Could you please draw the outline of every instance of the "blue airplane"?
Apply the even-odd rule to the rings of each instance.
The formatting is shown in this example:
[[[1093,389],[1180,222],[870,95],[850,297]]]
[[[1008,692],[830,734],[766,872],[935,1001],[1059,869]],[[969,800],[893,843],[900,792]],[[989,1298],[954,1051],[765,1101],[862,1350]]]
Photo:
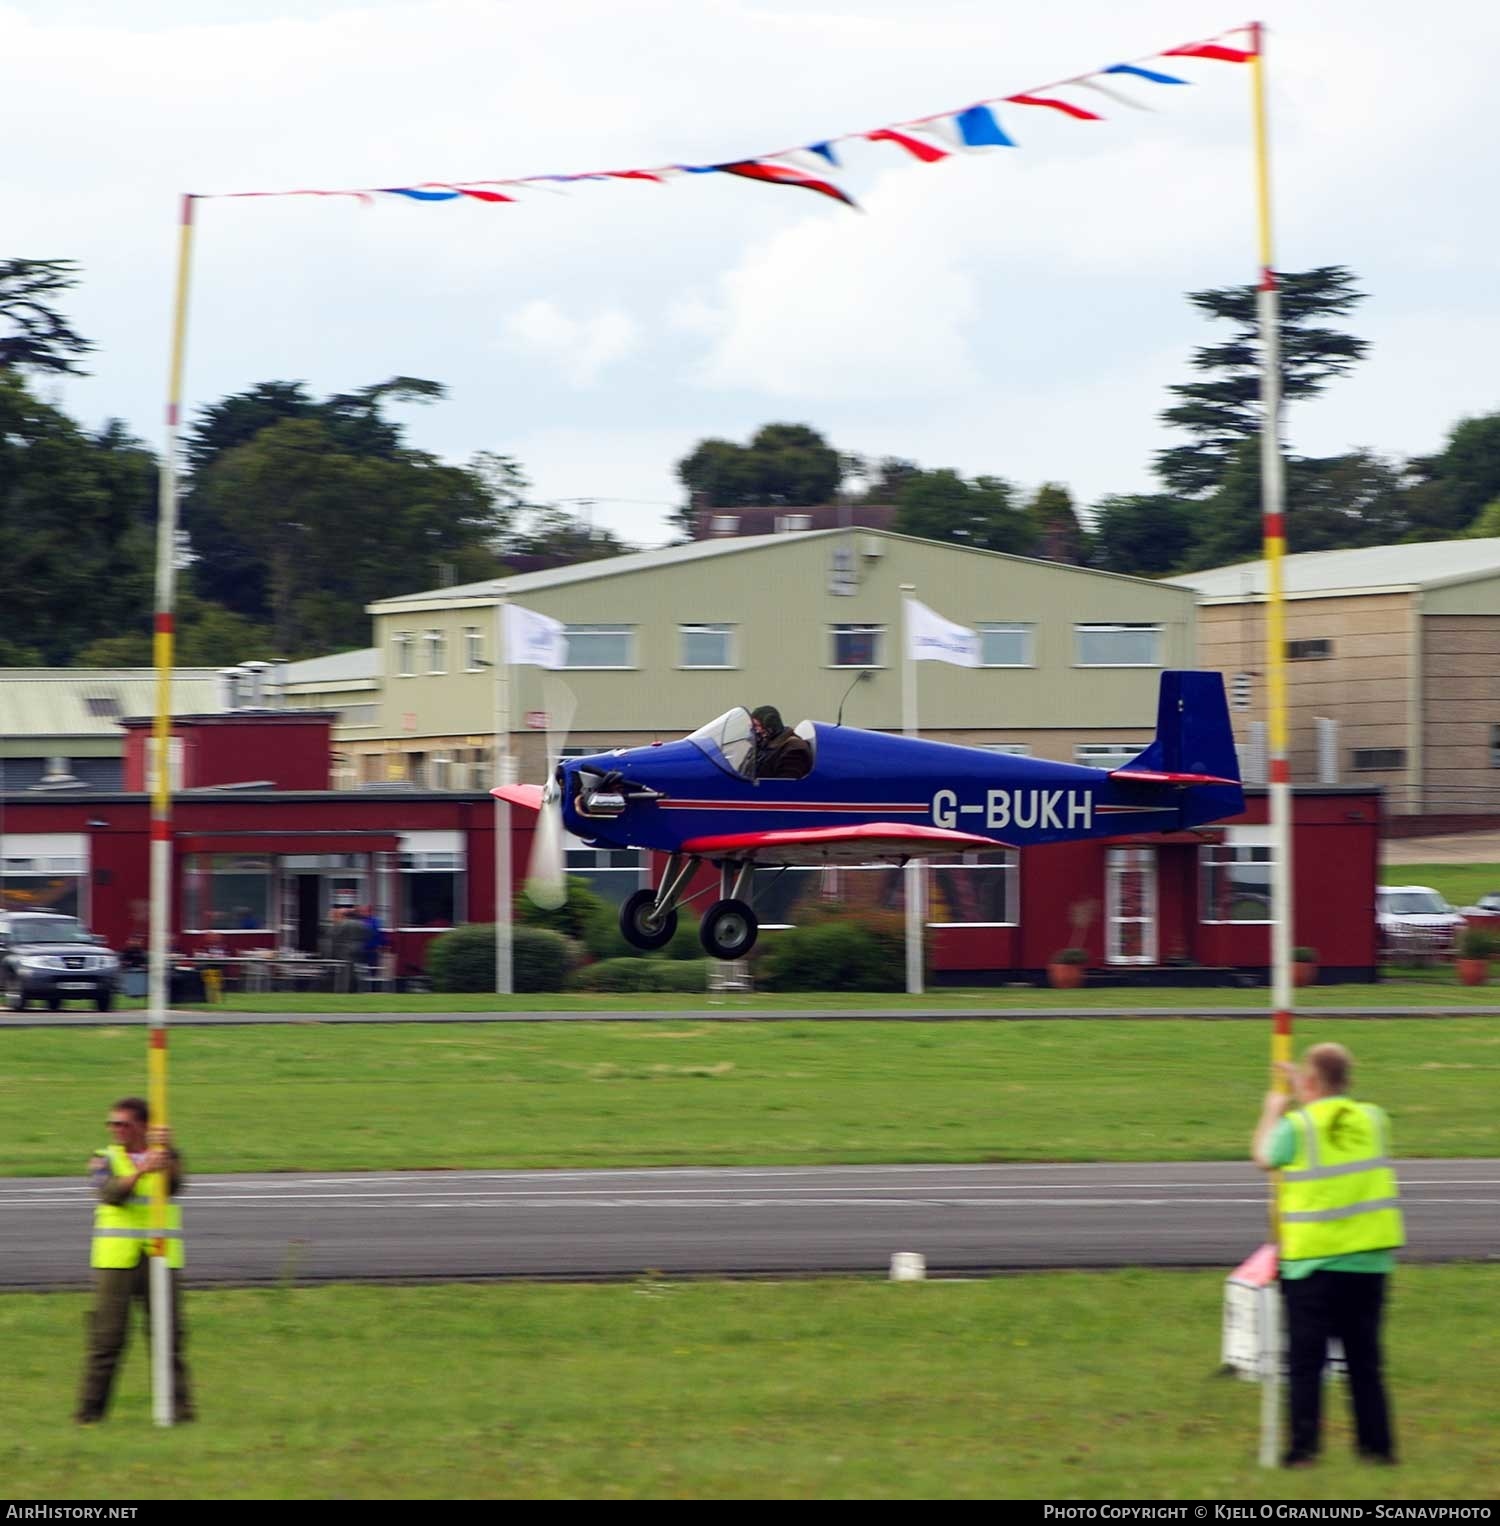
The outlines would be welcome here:
[[[749,711],[737,706],[680,740],[562,760],[546,785],[499,786],[491,794],[539,814],[527,890],[538,904],[556,907],[565,899],[563,832],[605,849],[646,848],[668,856],[659,887],[633,894],[621,908],[621,932],[638,949],[658,949],[673,938],[684,893],[704,862],[720,870],[719,898],[704,912],[699,933],[705,950],[722,960],[743,957],[755,944],[759,925],[750,899],[754,868],[761,866],[894,862],[980,850],[1186,829],[1240,814],[1243,796],[1222,680],[1217,672],[1167,671],[1161,675],[1156,738],[1126,766],[1107,770],[806,721],[795,728],[813,753],[810,771],[801,779],[756,778],[756,742]]]

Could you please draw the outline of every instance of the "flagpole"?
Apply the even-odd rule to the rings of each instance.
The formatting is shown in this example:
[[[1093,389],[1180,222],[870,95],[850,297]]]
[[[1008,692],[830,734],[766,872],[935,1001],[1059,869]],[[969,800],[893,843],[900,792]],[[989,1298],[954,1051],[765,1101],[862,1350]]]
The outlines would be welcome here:
[[[508,801],[495,797],[495,988],[498,995],[513,995],[513,968],[511,830],[511,807]],[[495,781],[497,785],[513,784],[515,772],[510,746],[510,663],[505,628],[508,600],[503,592],[497,600],[495,623]]]
[[[167,1044],[168,969],[172,897],[172,838],[171,723],[177,516],[176,470],[191,266],[194,196],[181,197],[176,278],[171,332],[165,440],[159,478],[153,647],[156,681],[154,728],[155,770],[151,783],[148,1107],[152,1129],[168,1127]],[[167,1249],[169,1171],[155,1172],[150,1204],[149,1276],[152,1412],[155,1425],[169,1428],[174,1422],[171,1277]]]
[[[908,994],[924,994],[923,953],[923,893],[922,860],[908,859],[904,867],[906,986]],[[916,685],[916,666],[911,647],[910,610],[915,585],[903,583],[899,587],[903,595],[901,628],[902,642],[902,722],[904,735],[914,739],[918,734],[918,703]]]
[[[1289,1086],[1277,1064],[1291,1062],[1294,1002],[1291,969],[1293,906],[1291,802],[1285,672],[1283,559],[1285,552],[1285,480],[1280,434],[1281,408],[1279,297],[1274,269],[1269,138],[1265,75],[1265,26],[1260,21],[1252,24],[1251,72],[1259,265],[1257,315],[1262,345],[1260,462],[1261,466],[1263,553],[1267,569],[1266,663],[1268,678],[1268,769],[1272,839],[1272,986],[1271,1085],[1284,1093]],[[1275,1467],[1278,1460],[1280,1353],[1272,1350],[1262,1365],[1262,1419],[1259,1461],[1263,1467]],[[1271,1242],[1279,1243],[1281,1176],[1272,1172],[1269,1205]]]

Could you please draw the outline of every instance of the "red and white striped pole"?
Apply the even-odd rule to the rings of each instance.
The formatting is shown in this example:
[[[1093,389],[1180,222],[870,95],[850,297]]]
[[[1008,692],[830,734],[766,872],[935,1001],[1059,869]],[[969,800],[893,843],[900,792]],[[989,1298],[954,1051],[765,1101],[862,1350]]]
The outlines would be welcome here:
[[[156,689],[151,785],[148,1103],[153,1128],[168,1125],[167,1058],[167,1018],[172,906],[172,836],[171,724],[177,517],[176,471],[195,197],[182,196],[164,447],[160,469],[153,649]],[[150,1280],[153,1419],[158,1426],[171,1426],[174,1421],[172,1300],[166,1238],[169,1172],[158,1172],[151,1202]]]

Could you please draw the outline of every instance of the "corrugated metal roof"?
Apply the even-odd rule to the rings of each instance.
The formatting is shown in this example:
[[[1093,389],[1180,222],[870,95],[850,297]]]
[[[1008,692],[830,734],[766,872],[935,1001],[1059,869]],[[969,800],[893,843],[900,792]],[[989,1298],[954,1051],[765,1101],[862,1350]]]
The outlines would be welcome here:
[[[1500,574],[1500,537],[1403,544],[1303,553],[1286,557],[1283,562],[1284,588],[1289,598],[1386,590],[1410,590],[1450,582],[1459,582]],[[1162,580],[1173,585],[1191,588],[1203,599],[1233,600],[1264,594],[1266,587],[1266,564],[1262,559]]]
[[[391,613],[403,608],[494,598],[499,592],[514,598],[535,591],[713,558],[853,534],[914,545],[939,546],[947,550],[1010,561],[1033,562],[1039,560],[869,528],[856,527],[728,537],[686,543],[530,573],[419,592],[378,601],[366,606],[367,613]],[[1086,568],[1072,568],[1081,575],[1138,581],[1149,581]]]
[[[70,668],[0,668],[0,734],[8,737],[109,737],[124,740],[118,718],[154,713],[156,698],[155,672],[150,668],[106,669]],[[221,709],[217,669],[176,669],[172,680],[172,705],[175,713],[215,712]]]
[[[290,663],[285,670],[285,680],[288,685],[349,682],[381,678],[381,655],[378,648],[371,647]]]

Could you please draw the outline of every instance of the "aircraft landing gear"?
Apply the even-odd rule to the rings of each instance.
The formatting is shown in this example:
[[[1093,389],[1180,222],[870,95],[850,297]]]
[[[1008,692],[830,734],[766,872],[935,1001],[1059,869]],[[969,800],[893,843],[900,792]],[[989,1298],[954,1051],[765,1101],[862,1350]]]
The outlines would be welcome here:
[[[753,865],[747,861],[734,864],[720,864],[720,899],[705,912],[700,925],[700,939],[706,951],[713,957],[725,960],[736,960],[744,957],[757,941],[759,923],[751,905],[749,895],[753,874]]]
[[[758,920],[752,908],[745,901],[729,898],[714,903],[704,915],[700,928],[700,938],[705,949],[711,956],[725,960],[736,960],[745,956],[754,945],[758,934]]]
[[[645,950],[655,950],[670,942],[677,929],[678,917],[675,909],[659,915],[656,911],[657,895],[653,890],[640,890],[631,895],[622,906],[620,917],[621,933],[632,946]]]
[[[678,923],[677,909],[682,893],[700,862],[696,857],[684,861],[681,855],[673,854],[669,859],[658,890],[643,889],[630,896],[621,907],[620,926],[622,934],[632,946],[648,951],[660,948],[670,942],[676,931]]]

